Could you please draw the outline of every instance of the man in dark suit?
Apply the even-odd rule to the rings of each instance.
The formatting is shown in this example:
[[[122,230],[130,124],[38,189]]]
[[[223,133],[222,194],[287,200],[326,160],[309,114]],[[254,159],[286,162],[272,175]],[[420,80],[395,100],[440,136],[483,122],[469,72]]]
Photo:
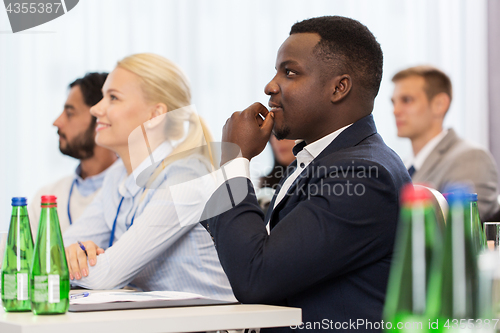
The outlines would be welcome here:
[[[279,49],[276,64],[277,73],[264,90],[270,97],[271,112],[257,102],[242,112],[235,112],[224,125],[222,141],[239,145],[242,156],[228,162],[228,153],[223,150],[222,168],[227,181],[211,196],[204,213],[213,216],[224,208],[228,196],[231,200],[231,209],[202,222],[213,237],[221,263],[229,279],[235,295],[241,302],[285,305],[302,308],[303,324],[298,328],[310,331],[329,329],[379,331],[398,215],[399,192],[402,186],[410,181],[407,171],[398,156],[387,147],[377,132],[371,113],[382,75],[382,52],[372,33],[359,22],[343,17],[331,16],[305,20],[294,25],[288,38]],[[279,139],[301,140],[294,148],[297,159],[291,166],[271,204],[266,219],[260,210],[248,173],[248,162],[263,150],[272,132]],[[237,193],[249,193],[241,200],[236,200]],[[270,234],[265,229],[269,221]],[[290,327],[275,330],[290,331]]]
[[[482,221],[493,221],[493,214],[499,211],[497,183],[497,165],[489,152],[479,147],[473,145],[458,137],[454,130],[443,128],[444,118],[450,106],[452,98],[452,86],[451,81],[447,75],[439,69],[429,66],[416,66],[398,72],[391,80],[395,83],[395,87],[392,99],[398,132],[398,136],[409,138],[412,144],[413,155],[407,162],[408,169],[412,178],[413,182],[426,184],[442,192],[451,184],[458,183],[470,183],[478,195],[478,207]]]

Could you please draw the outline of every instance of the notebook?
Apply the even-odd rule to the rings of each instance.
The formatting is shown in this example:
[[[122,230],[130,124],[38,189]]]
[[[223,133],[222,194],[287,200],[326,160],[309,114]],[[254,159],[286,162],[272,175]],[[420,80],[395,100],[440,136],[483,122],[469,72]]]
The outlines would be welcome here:
[[[213,299],[200,295],[191,293],[171,291],[132,292],[126,292],[118,290],[107,292],[95,292],[89,291],[85,293],[75,295],[71,295],[69,311],[74,312],[102,311],[111,310],[139,309],[190,306],[239,304],[235,301],[226,301]]]

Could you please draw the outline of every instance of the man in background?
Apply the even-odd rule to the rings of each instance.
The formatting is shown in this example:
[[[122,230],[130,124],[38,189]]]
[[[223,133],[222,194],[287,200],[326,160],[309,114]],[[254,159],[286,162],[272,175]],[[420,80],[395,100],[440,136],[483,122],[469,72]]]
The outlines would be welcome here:
[[[392,100],[394,107],[394,113],[399,137],[410,138],[414,155],[405,163],[414,183],[425,183],[442,192],[445,191],[447,185],[455,183],[468,183],[474,186],[474,190],[478,195],[478,206],[482,221],[487,221],[499,208],[497,200],[497,172],[496,165],[491,155],[483,149],[474,146],[458,137],[453,129],[443,129],[443,121],[452,101],[452,86],[451,81],[447,75],[438,69],[428,66],[416,66],[399,72],[391,79],[395,84]]]
[[[37,231],[40,214],[40,196],[48,194],[57,196],[59,219],[62,232],[79,218],[85,209],[92,201],[100,189],[107,169],[117,158],[115,153],[95,144],[95,136],[96,118],[90,114],[90,108],[99,102],[103,97],[101,89],[107,77],[107,73],[88,73],[82,78],[77,79],[69,85],[70,90],[62,113],[53,123],[58,129],[60,151],[64,154],[80,160],[80,164],[72,175],[64,177],[53,183],[42,187],[37,193],[29,206],[30,219],[33,231]]]

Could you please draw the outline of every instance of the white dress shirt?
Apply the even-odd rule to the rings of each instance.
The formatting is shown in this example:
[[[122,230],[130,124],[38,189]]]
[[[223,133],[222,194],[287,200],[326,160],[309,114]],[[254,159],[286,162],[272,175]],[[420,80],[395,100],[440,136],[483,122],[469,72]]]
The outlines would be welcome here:
[[[436,136],[429,141],[420,151],[417,155],[412,154],[412,155],[409,159],[405,161],[405,165],[408,170],[412,165],[417,172],[422,166],[427,158],[434,149],[448,133],[448,130],[444,130]]]
[[[290,187],[297,178],[308,165],[336,138],[347,128],[353,124],[350,124],[320,139],[305,146],[302,150],[298,152],[296,156],[297,162],[297,167],[291,175],[286,179],[278,193],[277,197],[274,204],[274,209],[287,193]],[[296,144],[300,143],[300,141],[297,141]]]
[[[143,290],[166,290],[190,292],[218,299],[235,300],[226,276],[221,267],[214,245],[210,236],[197,220],[206,203],[207,188],[212,188],[214,184],[207,184],[203,187],[189,189],[188,201],[173,203],[170,185],[199,178],[208,173],[205,165],[197,156],[190,156],[176,161],[166,166],[156,178],[148,190],[137,185],[134,174],[128,175],[121,160],[109,172],[105,179],[101,192],[78,220],[64,233],[64,242],[66,246],[79,241],[91,240],[100,247],[105,249],[105,253],[98,256],[96,265],[90,268],[88,276],[78,280],[73,280],[72,284],[92,289],[110,289],[123,287],[129,283]],[[195,219],[191,221],[178,221],[175,205],[182,205],[184,210],[189,210],[193,212],[192,216],[183,217]],[[115,217],[117,221],[113,245],[108,248]],[[166,157],[172,150],[171,145],[166,143],[157,149],[164,150]],[[123,201],[119,211],[117,210],[123,197]],[[142,165],[136,169],[145,170]],[[142,163],[150,163],[148,158]],[[157,167],[161,168],[161,163],[156,163]],[[151,174],[155,171],[149,170]]]

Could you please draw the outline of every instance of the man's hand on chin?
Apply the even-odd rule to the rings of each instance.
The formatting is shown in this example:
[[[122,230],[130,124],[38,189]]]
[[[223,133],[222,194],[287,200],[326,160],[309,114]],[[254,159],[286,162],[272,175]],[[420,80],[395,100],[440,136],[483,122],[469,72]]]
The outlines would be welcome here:
[[[243,111],[233,113],[231,117],[227,120],[223,128],[222,139],[222,154],[221,165],[236,157],[228,151],[229,145],[224,145],[226,142],[235,144],[241,149],[241,156],[250,160],[262,152],[266,145],[272,132],[274,124],[274,115],[270,112],[260,103],[256,102]],[[260,115],[266,118],[263,120]]]

